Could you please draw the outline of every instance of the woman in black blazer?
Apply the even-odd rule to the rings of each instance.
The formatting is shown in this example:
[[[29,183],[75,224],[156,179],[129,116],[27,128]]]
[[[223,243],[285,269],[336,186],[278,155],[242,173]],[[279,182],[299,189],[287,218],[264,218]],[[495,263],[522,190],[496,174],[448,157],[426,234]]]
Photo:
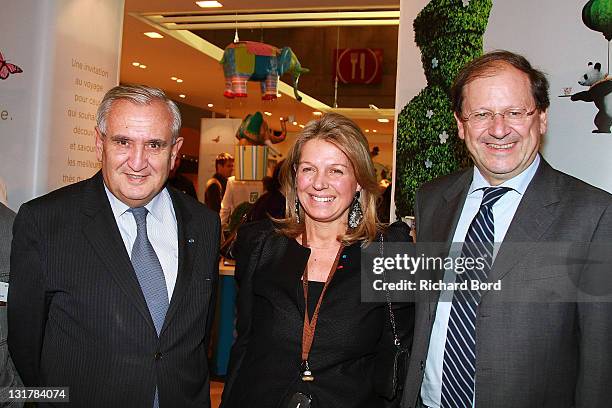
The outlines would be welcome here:
[[[233,253],[237,261],[235,276],[239,287],[237,302],[237,338],[233,347],[221,408],[374,408],[387,406],[387,401],[377,394],[374,385],[374,365],[378,357],[395,353],[387,306],[383,303],[361,303],[360,248],[378,239],[383,229],[376,220],[376,201],[378,189],[366,139],[355,123],[341,115],[328,114],[306,126],[289,152],[281,176],[283,192],[287,200],[286,219],[251,223],[240,229]],[[412,309],[395,311],[404,346],[411,339]],[[409,241],[408,228],[404,223],[395,223],[385,231],[387,241]],[[383,367],[383,372],[390,372],[393,367]]]

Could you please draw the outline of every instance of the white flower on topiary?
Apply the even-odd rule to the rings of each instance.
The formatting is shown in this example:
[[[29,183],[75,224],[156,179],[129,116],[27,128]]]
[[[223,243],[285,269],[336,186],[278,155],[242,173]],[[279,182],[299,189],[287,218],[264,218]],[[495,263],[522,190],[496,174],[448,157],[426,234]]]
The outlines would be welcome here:
[[[446,131],[444,131],[440,134],[439,135],[440,143],[443,144],[445,144],[446,143],[449,136]]]

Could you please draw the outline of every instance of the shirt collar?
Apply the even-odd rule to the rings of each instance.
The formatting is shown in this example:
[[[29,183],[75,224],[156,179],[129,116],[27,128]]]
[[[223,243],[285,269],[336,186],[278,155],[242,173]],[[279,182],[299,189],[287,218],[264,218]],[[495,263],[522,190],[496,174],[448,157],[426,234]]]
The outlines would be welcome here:
[[[163,222],[163,210],[165,203],[172,203],[166,187],[161,192],[156,195],[145,207],[152,216],[158,221]],[[130,207],[117,198],[107,187],[104,183],[104,188],[110,204],[115,219],[117,219],[129,210]]]
[[[508,187],[520,194],[523,195],[534,176],[540,163],[541,160],[539,152],[532,163],[523,171],[521,173],[497,186],[495,187]],[[474,166],[474,175],[469,190],[469,196],[475,192],[491,186],[476,166]]]

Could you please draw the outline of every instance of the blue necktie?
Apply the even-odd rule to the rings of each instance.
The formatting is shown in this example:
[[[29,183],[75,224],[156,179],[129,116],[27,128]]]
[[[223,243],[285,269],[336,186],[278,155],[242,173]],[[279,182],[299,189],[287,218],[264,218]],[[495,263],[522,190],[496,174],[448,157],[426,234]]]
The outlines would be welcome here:
[[[481,297],[480,290],[458,290],[454,292],[448,325],[443,364],[441,401],[441,408],[471,408],[475,389],[475,353],[476,335],[475,331],[476,313]],[[478,212],[470,224],[465,238],[461,256],[465,258],[481,258],[485,260],[483,270],[475,269],[467,270],[463,273],[456,276],[456,283],[474,280],[485,282],[491,268],[493,256],[494,226],[492,207],[511,188],[501,187],[486,187],[484,191],[483,198]]]
[[[146,219],[148,211],[145,207],[139,207],[128,210],[133,214],[137,227],[137,234],[132,248],[131,261],[154,324],[156,331],[159,336],[169,305],[168,293],[164,274],[160,262],[148,237],[147,232]],[[153,408],[158,408],[159,404],[158,391],[156,386]]]

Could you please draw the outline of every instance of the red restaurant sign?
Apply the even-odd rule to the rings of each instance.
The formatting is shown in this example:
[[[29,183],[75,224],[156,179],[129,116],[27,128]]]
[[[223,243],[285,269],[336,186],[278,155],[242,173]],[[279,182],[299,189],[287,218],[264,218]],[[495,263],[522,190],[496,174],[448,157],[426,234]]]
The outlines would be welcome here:
[[[339,82],[346,84],[372,84],[381,82],[382,74],[382,69],[383,49],[363,48],[348,48],[344,49],[337,49],[333,50],[333,57],[335,70],[334,75],[334,79],[337,72]]]

